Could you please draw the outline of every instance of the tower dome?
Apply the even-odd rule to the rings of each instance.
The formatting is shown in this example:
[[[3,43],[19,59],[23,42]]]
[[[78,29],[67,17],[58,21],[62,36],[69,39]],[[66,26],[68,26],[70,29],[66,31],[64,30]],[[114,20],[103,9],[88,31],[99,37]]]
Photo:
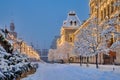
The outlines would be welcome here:
[[[82,24],[81,23],[78,17],[75,12],[76,11],[70,11],[68,14],[67,19],[63,22],[63,26],[66,27],[74,27],[72,26],[77,27],[78,27]]]
[[[10,25],[10,31],[14,32],[15,28],[15,26],[13,22],[11,22]]]

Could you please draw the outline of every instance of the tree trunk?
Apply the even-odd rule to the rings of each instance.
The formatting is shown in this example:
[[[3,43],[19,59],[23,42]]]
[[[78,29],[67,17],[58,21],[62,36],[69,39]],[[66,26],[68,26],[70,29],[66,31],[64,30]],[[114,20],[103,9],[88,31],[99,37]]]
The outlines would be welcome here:
[[[98,54],[96,54],[96,67],[98,70]]]
[[[89,64],[88,66],[89,61],[89,57],[87,57],[87,65],[86,65],[88,68]]]
[[[68,60],[69,65],[70,64],[69,53],[67,54]]]
[[[80,57],[80,66],[82,66],[82,56],[78,56]]]
[[[113,55],[113,72],[115,69],[114,65],[115,65],[114,61],[115,57]]]

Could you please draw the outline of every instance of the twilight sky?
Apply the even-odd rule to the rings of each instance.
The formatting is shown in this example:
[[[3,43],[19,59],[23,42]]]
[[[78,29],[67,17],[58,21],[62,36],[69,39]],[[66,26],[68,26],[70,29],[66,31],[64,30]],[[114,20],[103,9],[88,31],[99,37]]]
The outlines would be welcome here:
[[[0,0],[0,28],[4,28],[4,27],[6,24],[8,29],[11,21],[12,19],[15,24],[16,30],[17,33],[18,31],[18,37],[22,38],[24,40],[29,44],[32,42],[33,44],[38,46],[40,49],[43,48],[49,48],[50,45],[55,35],[59,35],[60,33],[60,29],[62,25],[64,20],[66,20],[68,12],[70,11],[74,11],[76,12],[78,16],[82,23],[83,20],[86,20],[88,17],[89,11],[89,0]]]

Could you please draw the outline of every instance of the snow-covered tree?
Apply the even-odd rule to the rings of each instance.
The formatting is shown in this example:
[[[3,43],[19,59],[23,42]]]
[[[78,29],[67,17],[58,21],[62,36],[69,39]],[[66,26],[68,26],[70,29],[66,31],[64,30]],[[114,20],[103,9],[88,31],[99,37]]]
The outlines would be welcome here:
[[[63,44],[58,47],[56,48],[58,49],[50,49],[49,52],[48,57],[49,61],[62,61],[60,60],[67,62],[65,61],[69,61],[69,58],[72,52],[72,48],[71,44],[67,43],[69,42],[64,42]]]
[[[72,50],[72,45],[70,43],[66,42],[65,42],[58,48],[59,52],[58,50],[59,54],[58,52],[60,58],[64,60],[70,61],[69,60],[69,58],[71,54]]]
[[[10,42],[12,41],[7,40],[6,37],[5,38],[3,31],[2,33],[0,28],[0,80],[12,80],[16,79],[15,80],[19,77],[24,73],[26,73],[33,69],[36,69],[37,68],[37,64],[36,66],[30,63],[29,58],[25,55],[16,50],[13,51],[13,43]]]
[[[80,30],[80,32],[77,36],[75,43],[74,49],[77,55],[78,54],[80,56],[87,57],[92,56],[96,56],[96,66],[98,69],[98,54],[103,53],[107,54],[109,50],[107,47],[106,42],[107,41],[101,40],[101,36],[100,33],[102,29],[100,28],[102,27],[100,27],[96,24],[95,19],[91,19],[93,20],[90,20],[90,24],[86,27]]]
[[[50,48],[48,55],[48,60],[50,61],[54,61],[54,54],[55,50],[51,49]]]
[[[120,41],[117,41],[113,43],[110,48],[111,50],[116,52],[116,51],[120,49]]]
[[[61,54],[61,49],[59,48],[57,49],[51,49],[49,50],[48,59],[49,61],[54,62],[55,61],[56,62],[60,60],[63,60],[64,57],[62,53]]]
[[[119,29],[120,25],[120,22],[118,16],[119,18],[118,14],[115,14],[113,18],[109,19],[108,20],[106,23],[107,26],[101,33],[102,38],[106,40],[107,42],[108,40],[108,44],[111,51],[116,52],[120,49],[120,27]],[[113,61],[114,61],[114,55],[113,57]],[[115,62],[113,62],[113,63],[114,63]]]

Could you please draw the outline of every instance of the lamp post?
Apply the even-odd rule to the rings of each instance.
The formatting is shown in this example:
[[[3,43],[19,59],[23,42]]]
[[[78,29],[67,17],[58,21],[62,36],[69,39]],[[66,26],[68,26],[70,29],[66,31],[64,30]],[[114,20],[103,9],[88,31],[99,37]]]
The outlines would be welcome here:
[[[99,7],[98,0],[95,0],[96,12],[96,23],[97,35],[97,44],[98,42],[98,23],[99,11]],[[96,56],[96,68],[98,68],[98,54],[94,55]]]

